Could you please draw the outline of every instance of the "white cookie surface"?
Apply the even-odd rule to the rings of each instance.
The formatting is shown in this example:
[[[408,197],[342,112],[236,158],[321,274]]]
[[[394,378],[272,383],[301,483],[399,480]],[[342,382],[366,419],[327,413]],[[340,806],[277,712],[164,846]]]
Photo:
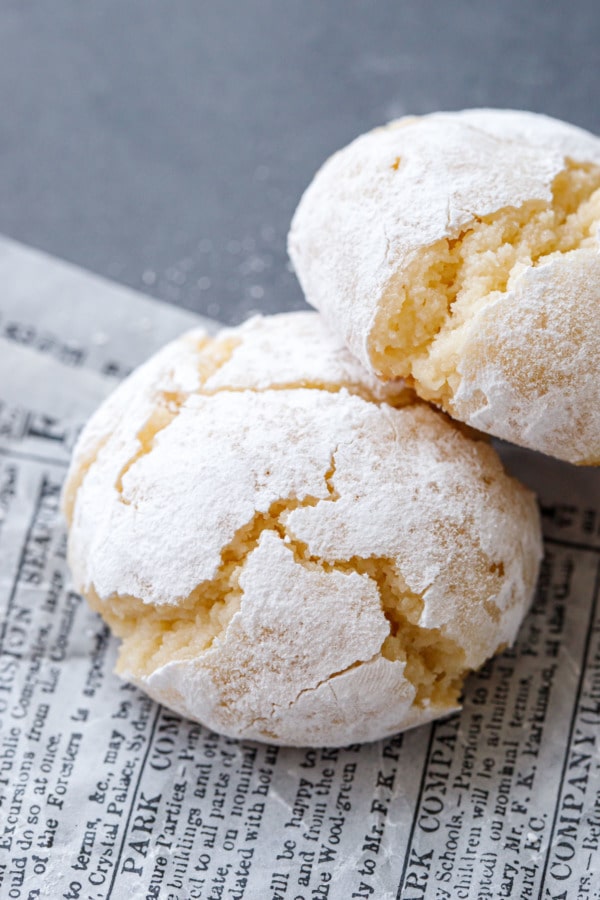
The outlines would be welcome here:
[[[406,377],[422,398],[432,401],[463,422],[507,440],[580,464],[600,463],[600,271],[600,139],[573,126],[532,113],[497,110],[470,110],[401,120],[360,137],[325,163],[304,195],[293,220],[289,238],[290,255],[308,301],[319,310],[365,366],[385,378]]]
[[[123,640],[118,671],[164,704],[225,734],[293,745],[337,745],[379,738],[455,710],[464,675],[513,640],[533,592],[541,550],[538,514],[532,495],[504,473],[492,447],[468,437],[396,383],[382,388],[325,329],[315,313],[298,313],[253,320],[212,339],[196,331],[169,346],[130,377],[90,420],[75,451],[64,495],[64,508],[70,522],[69,557],[76,584]]]

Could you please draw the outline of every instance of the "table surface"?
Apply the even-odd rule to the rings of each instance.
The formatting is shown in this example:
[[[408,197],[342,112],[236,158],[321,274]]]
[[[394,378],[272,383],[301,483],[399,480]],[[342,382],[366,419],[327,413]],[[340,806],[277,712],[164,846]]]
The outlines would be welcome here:
[[[239,322],[255,309],[266,312],[303,307],[302,293],[288,265],[285,244],[289,221],[303,189],[326,156],[364,130],[402,114],[476,106],[518,107],[545,112],[600,132],[599,78],[600,8],[595,0],[506,0],[502,3],[429,0],[182,0],[168,4],[158,0],[100,0],[84,4],[71,0],[22,4],[21,0],[4,0],[0,14],[0,74],[3,102],[0,136],[0,232],[158,297],[227,322]]]

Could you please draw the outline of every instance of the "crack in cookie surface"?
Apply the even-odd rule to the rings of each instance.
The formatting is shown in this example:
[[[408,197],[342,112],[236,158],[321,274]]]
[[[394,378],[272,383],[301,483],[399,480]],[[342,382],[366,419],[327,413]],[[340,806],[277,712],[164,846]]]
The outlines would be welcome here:
[[[107,621],[116,635],[123,640],[117,671],[129,670],[143,677],[172,660],[191,659],[209,649],[215,638],[223,633],[240,606],[242,595],[239,580],[245,561],[258,544],[263,531],[272,530],[282,534],[281,516],[301,506],[315,506],[319,499],[308,496],[300,500],[294,498],[274,501],[267,512],[256,512],[250,521],[237,530],[233,538],[221,551],[221,562],[215,575],[211,580],[200,583],[186,598],[182,598],[176,605],[156,605],[135,597],[113,594],[102,601],[92,588],[89,598],[91,604]]]
[[[234,352],[237,345],[228,340],[223,342],[226,346],[225,353],[218,347],[220,339],[216,338],[210,347],[213,357],[219,363],[213,367],[204,365],[200,372],[201,384],[199,388],[191,392],[175,391],[158,391],[155,397],[156,406],[136,436],[139,446],[137,451],[122,467],[116,480],[115,487],[123,503],[130,504],[124,493],[123,483],[124,477],[140,459],[152,452],[157,436],[169,427],[179,414],[190,397],[213,397],[227,393],[253,394],[297,390],[311,390],[334,394],[346,392],[374,405],[398,408],[415,403],[415,393],[403,383],[388,385],[386,396],[379,396],[365,384],[322,381],[300,379],[290,382],[283,382],[263,387],[234,387],[222,386],[211,389],[205,387],[206,381],[228,362]],[[96,457],[89,464],[77,485],[78,489]]]
[[[540,266],[558,256],[597,246],[596,233],[600,224],[600,166],[568,160],[565,168],[553,181],[551,202],[532,200],[517,208],[507,207],[484,217],[473,216],[472,222],[453,237],[445,238],[420,251],[417,259],[394,278],[386,290],[370,338],[370,351],[374,369],[385,378],[404,377],[418,386],[420,397],[444,404],[449,402],[460,381],[456,365],[465,336],[465,328],[476,312],[510,289],[525,268]]]
[[[443,706],[455,704],[460,694],[464,679],[469,670],[465,663],[465,653],[458,643],[444,634],[441,628],[427,628],[420,625],[419,620],[425,604],[424,596],[409,589],[394,560],[386,557],[352,557],[346,560],[329,560],[309,554],[307,544],[288,537],[288,545],[293,552],[297,563],[306,566],[315,566],[325,571],[364,575],[368,577],[376,584],[380,598],[382,611],[390,627],[390,633],[383,642],[380,653],[384,658],[405,663],[404,676],[416,690],[414,706],[421,707],[431,704]],[[495,615],[499,611],[494,607]]]
[[[302,542],[294,540],[285,530],[285,517],[296,508],[337,501],[338,496],[333,483],[335,467],[334,459],[325,475],[329,496],[321,499],[310,497],[277,500],[266,513],[258,513],[240,529],[221,554],[221,564],[215,578],[198,586],[175,606],[159,607],[134,597],[113,595],[102,601],[92,588],[87,596],[92,607],[102,614],[122,643],[117,671],[126,671],[140,678],[146,677],[163,665],[174,660],[189,660],[200,656],[209,649],[217,637],[222,637],[241,604],[242,596],[239,580],[248,557],[257,546],[264,531],[273,530],[282,538],[298,565],[327,572],[357,573],[369,577],[377,585],[383,613],[389,624],[390,632],[379,653],[387,659],[405,663],[405,677],[415,688],[415,706],[438,705],[442,707],[456,705],[466,671],[462,649],[438,629],[426,629],[417,624],[423,606],[423,598],[409,591],[391,559],[353,557],[348,560],[327,560],[310,555]],[[328,682],[342,672],[333,672],[320,683]],[[344,668],[344,672],[363,663],[358,661]]]
[[[335,452],[324,475],[328,497],[285,498],[274,502],[266,513],[256,513],[251,520],[238,530],[230,543],[222,550],[220,567],[214,578],[199,585],[175,606],[159,606],[145,603],[138,598],[113,595],[102,602],[92,589],[90,599],[91,605],[100,612],[123,641],[117,671],[126,671],[140,678],[146,677],[168,662],[189,660],[199,657],[210,648],[215,639],[223,636],[242,602],[241,576],[249,556],[257,547],[264,531],[274,531],[282,539],[297,565],[322,571],[367,576],[377,586],[383,614],[389,625],[389,633],[377,654],[389,660],[405,663],[404,677],[415,689],[414,706],[422,708],[432,705],[442,708],[455,706],[467,671],[462,648],[438,628],[425,628],[418,624],[424,605],[423,597],[409,590],[393,559],[374,557],[352,557],[346,560],[329,560],[310,554],[306,545],[288,532],[286,522],[288,514],[301,507],[313,507],[321,503],[336,502],[339,498],[335,485]],[[333,672],[318,684],[323,684],[363,663],[358,660],[341,670]],[[318,685],[304,689],[314,690]]]

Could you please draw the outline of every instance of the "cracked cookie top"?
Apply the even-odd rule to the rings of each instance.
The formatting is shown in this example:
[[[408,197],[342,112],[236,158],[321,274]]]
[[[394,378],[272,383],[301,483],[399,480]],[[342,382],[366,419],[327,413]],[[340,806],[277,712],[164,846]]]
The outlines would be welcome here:
[[[422,396],[469,425],[524,446],[580,464],[600,463],[600,370],[597,351],[600,340],[600,140],[576,127],[532,113],[495,110],[470,110],[400,120],[362,136],[328,160],[306,192],[295,215],[289,237],[290,254],[308,301],[322,312],[365,366],[385,379],[403,376]]]
[[[540,553],[539,525],[533,496],[504,472],[492,447],[461,434],[456,426],[418,400],[400,381],[381,386],[327,331],[315,313],[296,313],[252,321],[211,338],[198,330],[169,345],[121,385],[91,419],[76,446],[62,501],[70,525],[69,558],[76,584],[122,640],[118,670],[164,704],[227,734],[291,744],[335,745],[381,737],[456,709],[464,674],[513,641],[534,587]]]

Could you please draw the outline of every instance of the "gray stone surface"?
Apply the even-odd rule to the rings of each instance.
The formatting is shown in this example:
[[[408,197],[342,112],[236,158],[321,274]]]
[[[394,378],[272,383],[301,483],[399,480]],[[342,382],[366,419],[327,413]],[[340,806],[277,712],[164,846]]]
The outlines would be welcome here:
[[[284,235],[303,187],[326,156],[360,132],[402,113],[485,105],[521,107],[549,113],[600,132],[599,78],[600,8],[595,0],[509,0],[490,4],[475,0],[191,0],[31,0],[3,0],[0,9],[0,81],[3,101],[0,122],[0,231],[156,296],[232,323],[254,310],[271,311],[302,306],[301,292],[287,266]]]

